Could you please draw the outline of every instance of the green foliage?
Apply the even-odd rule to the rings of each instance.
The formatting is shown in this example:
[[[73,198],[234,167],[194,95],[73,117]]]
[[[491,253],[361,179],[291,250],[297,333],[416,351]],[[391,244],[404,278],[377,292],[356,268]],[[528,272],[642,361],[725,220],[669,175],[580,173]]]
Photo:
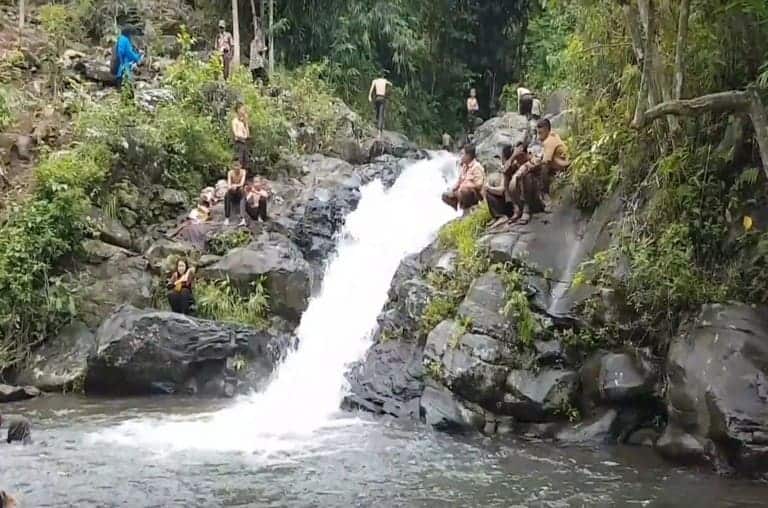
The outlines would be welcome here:
[[[530,303],[524,287],[523,273],[521,268],[505,264],[506,265],[494,267],[502,275],[505,284],[507,301],[503,312],[507,315],[511,316],[516,324],[517,336],[520,345],[527,347],[531,347],[535,339],[537,327],[534,315],[530,308]]]
[[[247,297],[242,296],[236,288],[231,285],[229,279],[216,281],[199,281],[195,287],[195,299],[197,304],[198,314],[202,318],[235,323],[261,328],[265,326],[269,310],[269,298],[262,279],[252,283],[250,292]]]
[[[441,382],[444,378],[444,372],[442,363],[438,361],[433,360],[425,361],[425,369],[427,376],[431,378],[436,381]]]
[[[490,262],[487,253],[482,250],[478,244],[478,239],[491,219],[490,213],[485,203],[477,207],[467,216],[452,222],[443,227],[438,235],[441,247],[457,251],[456,267],[451,274],[440,271],[433,271],[427,274],[427,278],[430,284],[437,290],[437,294],[431,299],[421,317],[420,330],[423,335],[427,334],[441,321],[455,317],[455,312],[473,280],[487,271],[490,266]]]
[[[252,235],[250,231],[246,229],[234,229],[232,230],[228,230],[223,233],[216,236],[208,242],[208,251],[212,254],[222,256],[234,248],[242,247],[250,243],[252,239]]]
[[[10,106],[4,89],[0,88],[0,131],[1,131],[10,125],[12,120],[12,116]]]

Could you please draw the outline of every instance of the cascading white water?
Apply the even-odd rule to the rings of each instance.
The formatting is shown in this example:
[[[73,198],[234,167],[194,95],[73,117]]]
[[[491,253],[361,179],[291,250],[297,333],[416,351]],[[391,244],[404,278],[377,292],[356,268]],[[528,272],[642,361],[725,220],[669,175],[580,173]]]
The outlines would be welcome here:
[[[457,215],[440,201],[440,195],[449,179],[456,175],[455,158],[442,154],[433,159],[418,162],[406,168],[390,190],[385,190],[378,180],[361,188],[362,196],[358,208],[347,217],[336,254],[327,267],[320,293],[310,301],[298,328],[299,348],[286,359],[265,391],[240,399],[232,407],[207,415],[161,422],[141,420],[132,421],[92,436],[96,440],[151,447],[155,449],[196,449],[241,451],[267,454],[306,446],[306,440],[320,428],[349,424],[352,418],[339,418],[339,406],[344,393],[344,375],[349,364],[361,358],[369,346],[376,319],[386,300],[392,277],[402,259],[408,254],[420,251],[433,239],[440,226]]]

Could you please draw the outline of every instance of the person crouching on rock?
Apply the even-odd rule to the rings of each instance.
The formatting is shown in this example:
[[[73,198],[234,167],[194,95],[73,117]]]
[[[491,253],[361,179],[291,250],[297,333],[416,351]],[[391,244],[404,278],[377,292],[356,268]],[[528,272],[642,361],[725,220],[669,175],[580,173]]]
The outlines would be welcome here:
[[[25,444],[31,443],[31,425],[28,419],[20,416],[16,416],[7,418],[0,417],[0,427],[7,424],[8,430],[6,439],[7,443],[18,442]]]
[[[271,189],[268,181],[261,177],[257,176],[252,179],[252,183],[247,190],[245,202],[245,210],[249,217],[254,221],[262,220],[264,222],[268,221],[267,210],[267,201],[271,193]]]
[[[540,156],[535,157],[521,168],[519,175],[520,178],[532,172],[537,176],[541,187],[540,194],[543,201],[549,201],[549,196],[551,183],[555,176],[561,172],[566,170],[570,165],[566,146],[558,134],[553,131],[549,119],[544,118],[538,121],[536,126],[538,139],[541,143],[543,152]]]
[[[4,491],[0,491],[0,508],[17,508],[18,505],[15,499],[11,495]]]
[[[169,303],[173,312],[183,314],[190,314],[194,303],[193,291],[194,281],[194,267],[189,267],[185,259],[179,259],[176,265],[176,269],[171,275],[167,283]]]
[[[483,167],[476,158],[476,148],[469,144],[464,147],[461,162],[461,167],[458,180],[452,190],[447,192],[442,195],[443,202],[455,209],[460,209],[465,212],[482,200],[482,193],[485,180],[485,171]]]
[[[229,171],[227,180],[228,188],[224,199],[225,203],[225,219],[224,226],[230,225],[230,218],[233,206],[237,206],[239,211],[240,221],[239,225],[245,225],[245,218],[243,214],[243,199],[245,195],[246,171],[238,161],[233,169]]]

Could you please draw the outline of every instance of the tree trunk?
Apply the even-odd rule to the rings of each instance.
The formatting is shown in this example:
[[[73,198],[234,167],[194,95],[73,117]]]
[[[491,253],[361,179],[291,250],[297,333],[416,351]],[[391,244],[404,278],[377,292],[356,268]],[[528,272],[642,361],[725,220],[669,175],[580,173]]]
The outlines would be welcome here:
[[[22,35],[25,23],[25,0],[19,0],[19,14],[18,25],[19,35],[18,33],[19,39],[19,44],[21,47]]]
[[[654,106],[658,98],[655,94],[653,84],[654,80],[652,75],[654,67],[653,59],[655,55],[652,49],[655,38],[655,17],[653,14],[653,0],[642,0],[638,3],[640,12],[640,17],[643,21],[645,26],[645,37],[643,43],[643,53],[642,72],[640,88],[638,95],[638,99],[632,125],[638,127],[645,123],[644,115],[649,106]]]
[[[626,23],[632,40],[632,44],[638,65],[642,65],[644,57],[642,30],[639,23],[639,13],[636,6],[628,0],[624,0],[621,4]]]
[[[674,99],[678,100],[682,98],[682,94],[684,83],[684,74],[685,64],[684,60],[687,43],[688,28],[689,20],[689,0],[681,0],[678,24],[675,61],[675,74]]]
[[[240,65],[240,55],[241,51],[240,46],[239,14],[238,4],[238,0],[232,0],[232,25],[234,44],[234,51],[232,56],[230,72],[234,72]]]
[[[258,24],[260,20],[258,20],[256,7],[255,4],[255,0],[250,0],[251,7],[252,13],[252,17],[254,32],[254,37],[257,32],[258,28]]]
[[[667,101],[653,107],[644,113],[642,126],[665,115],[690,116],[709,113],[739,112],[748,114],[753,124],[756,139],[758,144],[764,172],[768,178],[768,115],[757,90],[752,88],[746,91],[726,91],[702,96],[692,99]]]
[[[269,59],[269,66],[268,68],[270,77],[274,71],[274,7],[274,0],[269,0],[269,41],[268,45]]]

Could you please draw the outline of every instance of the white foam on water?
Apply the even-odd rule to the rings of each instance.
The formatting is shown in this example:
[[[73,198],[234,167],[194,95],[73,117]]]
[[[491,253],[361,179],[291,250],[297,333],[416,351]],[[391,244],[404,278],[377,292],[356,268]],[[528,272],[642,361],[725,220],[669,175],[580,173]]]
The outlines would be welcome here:
[[[379,180],[363,186],[358,208],[347,216],[336,254],[327,266],[321,290],[310,302],[297,330],[300,345],[279,368],[265,391],[241,398],[231,407],[213,413],[159,420],[142,419],[130,421],[88,436],[92,442],[146,447],[158,451],[188,450],[237,451],[267,456],[306,450],[308,442],[320,446],[324,437],[318,430],[359,423],[354,417],[340,415],[339,406],[346,389],[344,375],[350,364],[362,358],[370,344],[377,317],[386,302],[392,277],[403,258],[422,249],[432,241],[441,226],[456,216],[455,212],[441,202],[440,195],[456,171],[456,160],[443,152],[433,159],[417,162],[406,168],[391,188],[386,191]]]

